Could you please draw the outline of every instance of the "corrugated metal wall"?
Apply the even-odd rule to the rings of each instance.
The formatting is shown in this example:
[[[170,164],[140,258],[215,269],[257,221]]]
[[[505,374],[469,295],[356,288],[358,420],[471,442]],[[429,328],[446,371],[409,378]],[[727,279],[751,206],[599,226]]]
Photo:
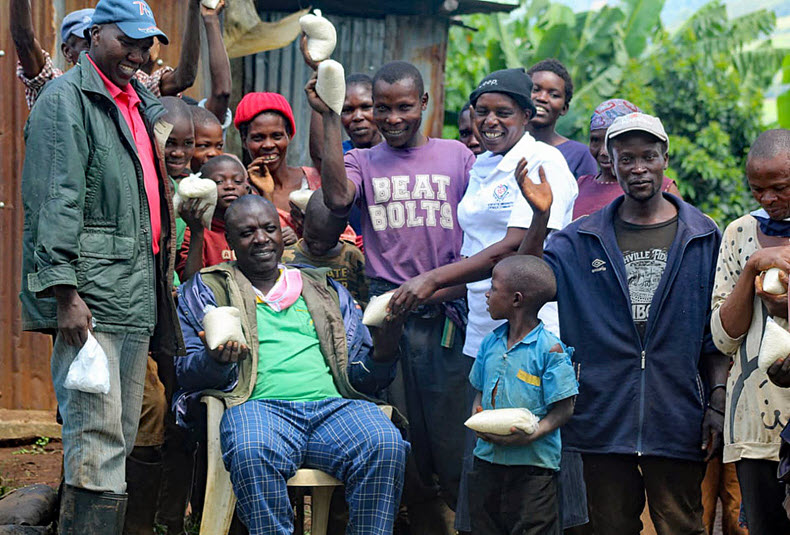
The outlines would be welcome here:
[[[338,42],[332,57],[343,65],[346,73],[362,72],[372,76],[381,65],[391,60],[404,60],[415,64],[421,71],[429,97],[429,106],[423,117],[423,131],[428,135],[440,137],[443,115],[444,75],[448,22],[447,18],[392,16],[378,19],[331,16],[327,16],[337,28]],[[288,161],[290,165],[310,165],[308,138],[310,111],[303,89],[312,73],[304,63],[296,41],[288,47],[245,57],[243,61],[242,94],[253,91],[273,91],[283,94],[292,106],[297,126],[296,136],[289,146]],[[287,14],[261,12],[261,19],[267,21],[278,20]]]
[[[23,409],[49,409],[55,405],[49,369],[50,338],[21,332],[19,300],[21,235],[23,217],[20,197],[22,164],[24,159],[23,127],[28,113],[23,96],[23,87],[15,77],[16,56],[8,24],[9,0],[0,0],[0,147],[0,316],[0,408]],[[423,74],[430,100],[423,122],[423,131],[437,138],[441,132],[443,108],[443,84],[448,20],[442,18],[393,16],[377,19],[329,16],[338,29],[339,43],[333,57],[343,64],[347,73],[364,72],[372,75],[381,64],[394,59],[404,59],[417,65]],[[309,108],[302,89],[311,73],[302,60],[297,44],[284,49],[260,54],[233,62],[234,68],[243,70],[240,76],[234,72],[234,80],[243,79],[242,91],[276,91],[285,95],[294,107],[298,131],[288,156],[293,165],[310,163],[307,147]],[[45,50],[50,52],[57,66],[63,66],[57,32],[64,13],[96,4],[94,0],[49,0],[32,2],[35,32]],[[170,36],[171,44],[161,49],[161,57],[167,65],[177,65],[188,0],[149,0],[160,27]],[[198,82],[187,94],[198,98],[206,86],[200,78],[204,71],[198,70]],[[275,20],[284,16],[279,14],[262,14],[263,20]]]
[[[52,409],[56,403],[51,384],[49,360],[51,351],[50,337],[21,332],[21,314],[18,296],[21,273],[21,237],[23,218],[21,199],[21,172],[24,156],[23,128],[28,114],[22,85],[15,77],[16,55],[11,38],[8,20],[9,0],[0,0],[0,102],[0,228],[0,408],[19,409]],[[57,34],[63,15],[73,10],[95,5],[94,0],[59,0],[37,1],[32,1],[35,32],[44,49],[50,52],[56,63],[62,65]],[[150,0],[158,23],[171,39],[171,45],[162,48],[161,57],[167,65],[177,65],[180,49],[180,44],[188,0]]]

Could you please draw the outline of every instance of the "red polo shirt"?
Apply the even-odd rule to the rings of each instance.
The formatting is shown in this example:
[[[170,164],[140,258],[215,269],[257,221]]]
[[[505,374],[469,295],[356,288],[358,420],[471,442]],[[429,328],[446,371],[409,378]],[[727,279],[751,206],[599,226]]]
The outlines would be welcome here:
[[[149,210],[152,233],[152,245],[154,254],[159,253],[159,244],[161,233],[161,213],[159,187],[159,180],[156,168],[152,144],[139,110],[140,99],[130,83],[123,90],[117,86],[108,78],[103,73],[88,55],[88,59],[97,71],[108,91],[114,100],[132,134],[136,147],[138,156],[143,172],[144,183]]]

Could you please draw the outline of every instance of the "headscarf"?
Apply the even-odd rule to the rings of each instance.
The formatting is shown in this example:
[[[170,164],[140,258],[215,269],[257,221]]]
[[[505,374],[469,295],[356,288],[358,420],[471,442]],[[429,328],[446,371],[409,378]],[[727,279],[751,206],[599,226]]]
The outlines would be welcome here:
[[[591,117],[590,126],[590,130],[607,129],[610,127],[616,118],[632,113],[641,111],[635,104],[623,99],[609,99],[600,104],[594,111]]]

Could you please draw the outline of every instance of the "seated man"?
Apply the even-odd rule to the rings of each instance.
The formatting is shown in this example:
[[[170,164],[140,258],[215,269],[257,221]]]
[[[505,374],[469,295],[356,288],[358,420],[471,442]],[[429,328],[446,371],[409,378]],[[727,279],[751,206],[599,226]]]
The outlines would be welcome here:
[[[222,455],[238,499],[240,517],[252,534],[293,534],[293,516],[285,483],[301,466],[319,469],[343,481],[350,512],[349,533],[390,534],[400,498],[408,444],[369,396],[385,388],[392,379],[402,324],[387,322],[375,332],[375,349],[366,327],[361,322],[361,310],[342,286],[326,277],[326,270],[286,268],[280,263],[283,245],[278,213],[273,204],[261,197],[246,194],[233,203],[225,214],[227,240],[238,260],[204,269],[179,288],[179,314],[187,347],[187,356],[176,358],[176,372],[182,390],[196,392],[213,389],[210,393],[223,398],[227,407],[220,425]],[[241,312],[243,331],[249,346],[231,342],[212,351],[206,346],[202,323],[204,306],[236,306]]]

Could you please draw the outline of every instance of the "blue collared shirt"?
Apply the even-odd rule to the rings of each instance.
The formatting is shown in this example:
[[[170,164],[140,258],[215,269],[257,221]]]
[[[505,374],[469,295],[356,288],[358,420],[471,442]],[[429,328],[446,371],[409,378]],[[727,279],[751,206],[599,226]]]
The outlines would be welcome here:
[[[473,387],[482,393],[482,408],[486,410],[497,408],[527,408],[539,418],[545,417],[555,402],[578,394],[578,385],[570,359],[574,349],[565,345],[541,323],[508,351],[507,347],[508,327],[507,323],[496,329],[483,340],[480,350],[470,373],[470,381]],[[561,451],[560,430],[558,429],[526,446],[500,446],[478,439],[474,455],[488,462],[505,465],[527,465],[559,470]],[[550,351],[558,342],[563,350],[562,354]],[[492,403],[492,396],[496,386],[495,407]]]

